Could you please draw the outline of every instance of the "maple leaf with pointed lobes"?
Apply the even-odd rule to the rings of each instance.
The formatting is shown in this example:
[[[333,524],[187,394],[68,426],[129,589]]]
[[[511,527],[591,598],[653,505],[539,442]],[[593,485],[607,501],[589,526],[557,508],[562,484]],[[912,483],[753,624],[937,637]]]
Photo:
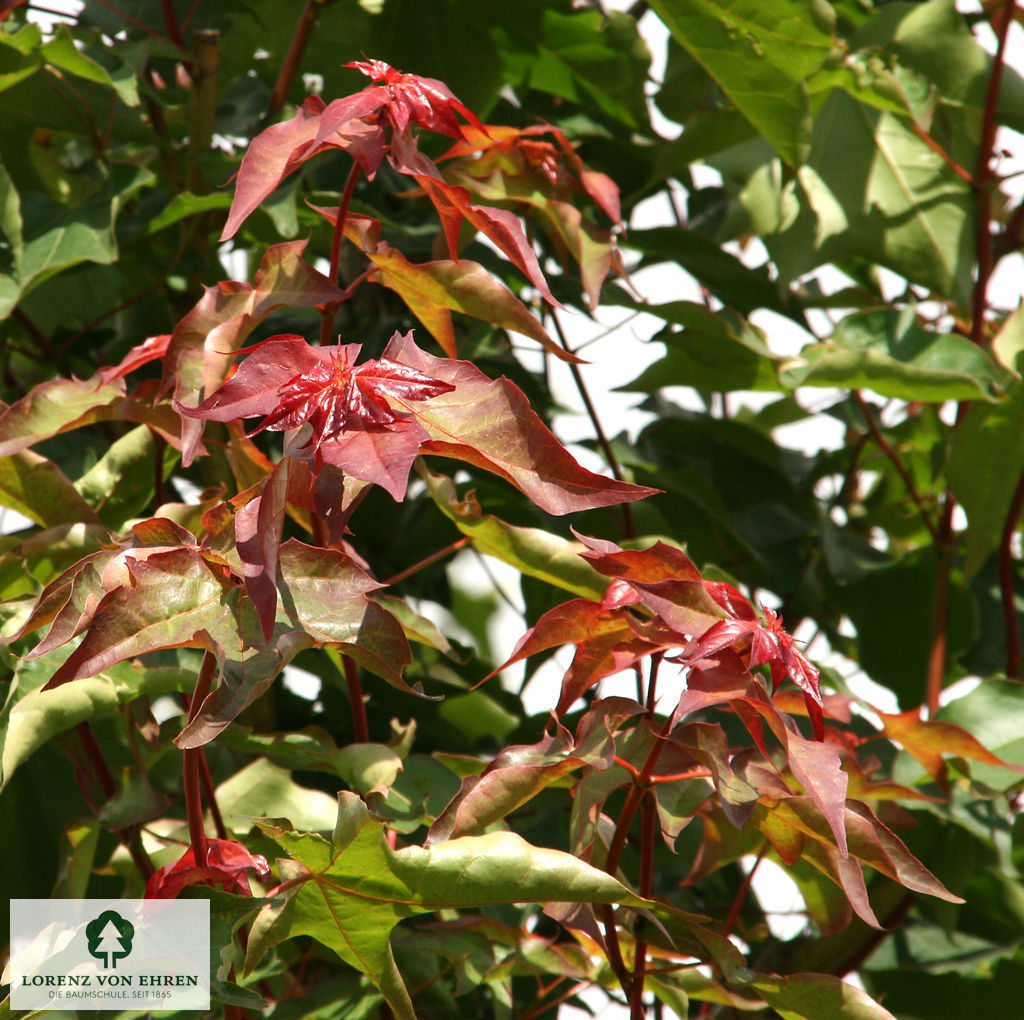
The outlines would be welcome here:
[[[398,131],[405,132],[410,123],[456,138],[464,137],[463,129],[455,116],[457,112],[476,128],[486,134],[486,129],[475,115],[457,99],[444,83],[439,80],[399,71],[382,60],[369,59],[365,61],[355,61],[344,65],[358,70],[386,90],[389,98],[382,108],[382,112]]]
[[[455,114],[461,114],[473,131],[487,136],[487,128],[440,81],[398,71],[381,60],[369,60],[345,65],[359,70],[375,82],[360,91],[325,104],[317,95],[308,97],[291,120],[271,125],[253,139],[239,167],[236,194],[220,240],[232,238],[246,218],[290,175],[306,161],[326,149],[340,148],[351,154],[368,178],[372,180],[395,135],[406,136],[411,123],[460,140],[465,134]]]
[[[384,359],[355,364],[362,345],[355,344],[324,348],[310,346],[301,336],[281,334],[254,346],[233,377],[196,408],[178,407],[181,414],[219,422],[265,415],[265,421],[249,435],[265,431],[285,431],[309,424],[312,434],[298,451],[311,450],[315,474],[326,462],[361,480],[381,485],[399,502],[404,498],[409,470],[428,434],[412,415],[393,409],[388,399],[417,402],[452,391],[455,387],[402,364]]]
[[[768,664],[772,681],[773,693],[786,677],[791,678],[801,690],[817,739],[824,740],[822,701],[819,685],[819,671],[799,649],[794,638],[785,629],[781,620],[773,611],[762,606],[765,622],[761,622],[749,602],[732,585],[705,581],[704,585],[710,596],[730,615],[711,627],[702,635],[694,640],[684,653],[687,660],[693,662],[705,659],[749,637],[750,644],[747,665],[751,671]]]

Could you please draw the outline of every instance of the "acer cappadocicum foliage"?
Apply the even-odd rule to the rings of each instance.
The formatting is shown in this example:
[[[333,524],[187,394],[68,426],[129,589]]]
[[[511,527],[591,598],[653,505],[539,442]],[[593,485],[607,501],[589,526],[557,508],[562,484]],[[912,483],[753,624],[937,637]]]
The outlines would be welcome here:
[[[518,0],[473,57],[479,112],[447,83],[366,55],[324,75],[324,95],[297,96],[298,65],[319,57],[334,5],[300,19],[286,51],[246,63],[253,13],[144,5],[133,15],[90,1],[70,24],[43,34],[16,4],[0,11],[0,102],[28,101],[39,78],[80,84],[70,100],[92,129],[44,107],[31,139],[6,120],[0,191],[0,255],[11,267],[0,289],[10,400],[0,412],[0,502],[29,521],[0,540],[3,660],[10,673],[0,724],[0,818],[20,838],[26,789],[53,777],[33,855],[62,863],[43,874],[14,838],[4,870],[40,893],[210,897],[220,967],[213,993],[224,1016],[549,1017],[596,986],[632,1016],[937,1017],[908,1009],[903,967],[922,979],[971,966],[939,940],[965,939],[998,975],[1018,967],[1012,926],[985,881],[1016,885],[1017,798],[1024,754],[999,723],[1020,706],[1012,615],[1020,486],[975,484],[965,465],[995,453],[1019,469],[1017,323],[991,306],[982,257],[969,294],[941,257],[970,249],[951,215],[992,185],[991,132],[1022,117],[1016,76],[982,52],[952,5],[759,5],[745,14],[661,0],[650,9],[672,36],[657,105],[685,128],[672,144],[655,144],[641,94],[647,65],[632,15]],[[564,315],[619,304],[657,316],[664,353],[627,386],[646,394],[655,419],[637,436],[608,437],[585,385],[588,351],[567,341]],[[451,555],[470,548],[518,571],[527,617],[517,644],[491,649],[491,607],[444,573]],[[901,156],[863,181],[883,224],[854,207],[851,177],[818,136],[851,103],[875,126],[863,145]],[[774,427],[807,416],[798,398],[815,386],[839,387],[845,442],[812,460],[778,446]],[[558,439],[545,367],[557,360],[576,379],[606,464],[597,471]],[[989,624],[1001,597],[1007,669],[942,709],[940,691],[984,657],[964,634],[966,619]],[[796,938],[775,934],[750,885],[767,860],[786,868],[802,898],[805,928]],[[892,686],[901,709],[872,707],[793,630],[811,620],[823,646]],[[749,314],[765,307],[809,328],[820,305],[838,320],[793,358],[780,357]],[[629,271],[670,259],[699,279],[703,300],[644,301]],[[644,231],[629,226],[639,198],[664,188],[687,192],[689,221]],[[97,320],[44,326],[51,277],[108,306]],[[388,38],[378,12],[347,10],[346,30],[388,52],[422,44],[410,23]],[[1020,220],[981,201],[974,213],[997,254],[1020,245]],[[532,715],[506,678],[542,666],[543,712]],[[754,231],[774,262],[753,270],[720,244]],[[216,280],[216,242],[257,265],[251,281]],[[908,293],[879,311],[878,266],[904,274]],[[831,260],[849,285],[831,296],[800,277]],[[930,55],[946,48],[989,87],[953,81]],[[945,190],[898,175],[914,153],[932,161]],[[727,395],[753,388],[773,396],[766,409],[731,411]],[[721,170],[721,188],[698,188],[686,167],[701,158]],[[211,126],[231,124],[245,151],[218,151]],[[958,869],[941,848],[969,842],[976,868]],[[703,413],[671,403],[681,384],[703,395]],[[92,183],[69,176],[85,138]],[[302,670],[320,683],[312,699],[293,693]],[[915,303],[924,287],[956,326]],[[982,532],[956,532],[957,499]],[[999,842],[978,823],[980,803],[1007,838]],[[893,930],[907,943],[905,962],[887,960]],[[944,399],[977,405],[952,417],[937,412]],[[1014,6],[985,10],[1000,33]],[[1006,930],[976,922],[988,903]],[[466,8],[464,26],[491,24]],[[139,289],[115,300],[119,279]]]

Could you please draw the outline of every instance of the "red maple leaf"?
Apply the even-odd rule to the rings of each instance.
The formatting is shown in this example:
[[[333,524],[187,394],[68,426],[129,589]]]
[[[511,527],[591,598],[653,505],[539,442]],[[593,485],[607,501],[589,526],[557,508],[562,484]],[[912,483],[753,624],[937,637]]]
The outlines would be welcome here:
[[[794,638],[785,629],[781,620],[773,611],[762,606],[765,622],[760,621],[750,603],[733,587],[724,583],[704,581],[704,585],[710,595],[730,615],[711,627],[688,647],[685,654],[688,661],[697,662],[749,638],[748,668],[752,670],[768,664],[772,681],[773,692],[786,677],[791,678],[801,690],[817,739],[823,739],[822,699],[819,686],[819,670],[799,649]]]
[[[464,136],[463,129],[456,117],[456,111],[476,128],[486,134],[486,130],[476,116],[456,98],[444,83],[436,79],[401,72],[381,60],[370,59],[348,63],[344,66],[355,68],[386,90],[388,98],[382,108],[384,115],[399,132],[405,132],[411,122],[457,139]]]
[[[395,409],[389,401],[421,401],[455,390],[454,385],[431,377],[408,366],[384,359],[355,364],[362,345],[354,344],[324,348],[310,346],[301,336],[285,335],[270,338],[255,346],[232,378],[196,408],[178,407],[183,415],[220,422],[265,415],[265,421],[249,435],[265,431],[285,431],[309,424],[312,433],[296,452],[311,451],[316,474],[326,462],[355,477],[384,487],[399,502],[404,496],[409,470],[428,434],[412,415]]]
[[[252,854],[243,846],[235,841],[220,839],[209,839],[207,846],[207,861],[204,867],[197,867],[194,851],[191,845],[178,860],[157,870],[148,881],[145,893],[147,899],[175,899],[184,888],[192,885],[221,886],[228,892],[236,892],[248,896],[252,895],[246,871],[253,870],[261,881],[269,876],[270,870],[266,857]]]
[[[380,60],[349,63],[375,82],[356,93],[325,104],[319,97],[309,96],[291,120],[272,125],[253,138],[239,169],[236,193],[221,240],[232,238],[244,221],[285,179],[311,157],[329,148],[342,148],[356,160],[368,178],[372,179],[394,135],[406,136],[411,123],[459,139],[464,137],[457,113],[486,137],[487,131],[477,117],[438,80],[400,72]]]

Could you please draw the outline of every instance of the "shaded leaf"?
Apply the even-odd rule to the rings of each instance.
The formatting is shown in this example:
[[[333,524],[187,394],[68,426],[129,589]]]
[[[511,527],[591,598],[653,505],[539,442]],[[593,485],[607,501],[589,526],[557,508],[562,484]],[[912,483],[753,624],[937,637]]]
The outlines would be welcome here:
[[[644,903],[613,878],[565,853],[533,847],[512,832],[499,832],[477,837],[465,837],[425,848],[415,846],[395,851],[388,846],[382,826],[369,819],[365,805],[354,794],[340,793],[338,824],[331,843],[315,834],[290,832],[263,822],[261,826],[305,871],[306,879],[286,908],[286,929],[276,938],[307,933],[334,950],[348,963],[367,975],[384,993],[396,1015],[406,1020],[414,1018],[412,1005],[392,956],[389,940],[391,930],[400,919],[450,906],[475,906],[526,900],[538,901],[615,902],[640,906]]]
[[[331,831],[336,817],[336,798],[319,790],[306,788],[295,781],[290,772],[264,757],[256,757],[216,787],[216,800],[227,827],[242,836],[252,829],[252,817],[267,817],[286,818],[293,825],[307,831]]]
[[[8,783],[14,771],[41,747],[58,735],[84,722],[115,714],[120,707],[144,695],[152,697],[190,689],[194,686],[194,674],[178,668],[151,668],[125,663],[116,664],[98,675],[51,690],[43,688],[61,657],[59,653],[51,659],[43,659],[19,670],[19,688],[0,712],[0,722],[6,723],[0,764],[0,789]]]
[[[716,315],[696,303],[679,301],[658,305],[631,304],[638,310],[642,310],[684,328],[681,333],[661,331],[656,338],[667,346],[666,354],[631,382],[617,388],[629,392],[653,392],[662,387],[679,385],[681,381],[697,389],[718,392],[737,390],[771,391],[783,389],[778,379],[778,357],[771,353],[760,330],[745,323],[737,333],[723,315]]]
[[[768,308],[783,314],[789,314],[778,289],[763,268],[751,269],[731,253],[720,248],[714,241],[694,231],[670,227],[655,227],[646,229],[632,230],[621,239],[621,246],[642,252],[646,263],[674,262],[681,266],[725,304],[746,315],[759,308]]]
[[[136,192],[154,179],[148,170],[119,165],[105,183],[77,206],[71,208],[32,191],[22,195],[20,202],[20,245],[15,249],[20,255],[15,267],[16,287],[5,286],[0,292],[0,319],[5,318],[24,297],[47,278],[64,269],[84,261],[107,265],[117,260],[118,248],[114,230],[115,222],[124,203]],[[10,191],[6,202],[13,203],[17,197]]]
[[[976,406],[951,436],[947,475],[957,499],[967,514],[969,526],[965,530],[964,572],[967,577],[973,576],[999,544],[1010,508],[1015,488],[1024,468],[1024,385],[1018,383],[1010,389],[1007,399],[999,403]]]

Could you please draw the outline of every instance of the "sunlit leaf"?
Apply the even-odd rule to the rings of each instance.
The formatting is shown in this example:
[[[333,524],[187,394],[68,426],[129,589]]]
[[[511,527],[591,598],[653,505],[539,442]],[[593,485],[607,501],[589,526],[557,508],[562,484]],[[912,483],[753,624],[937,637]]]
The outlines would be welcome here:
[[[988,750],[966,729],[940,718],[922,719],[918,708],[896,715],[880,713],[884,733],[920,762],[930,776],[947,791],[949,787],[948,770],[945,761],[946,755],[980,762],[988,766],[1024,772],[1024,763],[1009,764]]]
[[[1012,376],[983,350],[962,336],[925,329],[917,323],[912,309],[902,312],[893,309],[863,313],[848,317],[840,323],[827,342],[803,348],[801,354],[782,367],[781,380],[788,385],[836,386],[852,389],[867,389],[886,397],[918,401],[1000,399]]]
[[[821,67],[833,45],[833,39],[812,7],[794,0],[747,1],[726,4],[710,0],[653,0],[652,7],[674,36],[714,78],[748,120],[775,146],[786,161],[795,166],[805,159],[810,137],[810,108],[805,80]]]
[[[563,360],[577,360],[556,343],[533,313],[501,283],[480,264],[466,260],[455,261],[445,260],[413,264],[400,251],[379,239],[379,222],[366,219],[359,223],[351,214],[346,223],[352,223],[347,233],[358,243],[377,271],[370,277],[395,291],[427,327],[449,357],[457,357],[456,341],[450,313],[455,311],[519,333],[539,342],[551,353]],[[330,221],[336,221],[336,210],[320,209]]]
[[[431,438],[423,450],[470,462],[504,477],[549,513],[563,514],[587,508],[612,505],[654,494],[654,490],[594,474],[581,466],[550,433],[530,407],[523,393],[503,377],[493,381],[468,363],[436,358],[417,349],[409,337],[394,337],[383,354],[435,378],[454,384],[453,392],[436,397],[419,407],[410,403],[405,409],[416,416]]]
[[[894,1016],[859,988],[830,975],[820,974],[795,974],[782,977],[757,975],[751,985],[784,1020],[819,1020],[824,1017],[840,1020],[895,1020]]]
[[[444,475],[426,472],[428,488],[437,505],[473,543],[478,551],[506,562],[524,574],[541,579],[571,593],[592,599],[600,599],[608,583],[579,555],[585,548],[582,544],[568,541],[542,529],[518,527],[505,523],[493,515],[483,513],[473,492],[460,499],[453,483]]]
[[[40,525],[47,528],[79,522],[98,525],[100,521],[98,515],[81,496],[61,469],[50,460],[30,450],[25,449],[6,457],[0,457],[0,504],[14,510]]]

